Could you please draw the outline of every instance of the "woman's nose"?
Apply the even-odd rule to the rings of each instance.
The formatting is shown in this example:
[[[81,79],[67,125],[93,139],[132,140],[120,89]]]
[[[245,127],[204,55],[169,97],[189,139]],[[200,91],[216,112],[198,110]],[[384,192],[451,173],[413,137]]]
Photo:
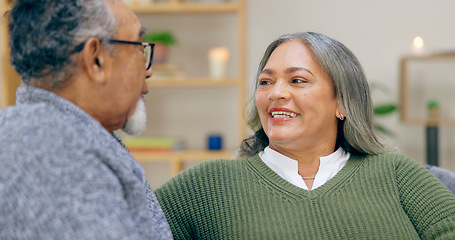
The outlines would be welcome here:
[[[278,83],[274,84],[272,88],[271,88],[268,96],[269,100],[274,100],[272,101],[281,100],[286,100],[290,99],[291,94],[290,94],[288,86],[286,86],[286,84],[280,82],[276,82]]]

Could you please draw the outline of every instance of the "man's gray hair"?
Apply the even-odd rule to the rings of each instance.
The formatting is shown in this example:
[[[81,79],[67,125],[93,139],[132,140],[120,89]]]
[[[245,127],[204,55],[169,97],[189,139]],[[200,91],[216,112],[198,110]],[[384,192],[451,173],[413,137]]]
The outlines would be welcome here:
[[[12,10],[8,13],[10,17],[9,32],[11,55],[11,62],[25,84],[29,84],[33,81],[54,88],[62,86],[66,80],[70,78],[76,69],[73,55],[77,54],[77,46],[82,47],[84,42],[93,36],[102,39],[109,39],[117,32],[118,24],[110,8],[104,0],[45,0],[41,1],[31,0],[17,0]]]
[[[301,32],[283,35],[270,44],[266,50],[258,68],[256,80],[265,66],[272,52],[281,44],[295,39],[299,40],[311,50],[316,60],[329,75],[332,81],[335,93],[342,109],[346,117],[344,121],[339,121],[337,137],[337,146],[341,146],[344,150],[355,155],[376,154],[386,152],[384,145],[380,143],[373,127],[373,110],[368,83],[363,70],[358,60],[350,50],[343,44],[325,35],[312,32]],[[255,133],[252,137],[245,139],[242,143],[240,152],[240,156],[251,156],[261,151],[268,145],[269,141],[262,128],[257,108],[253,101],[254,95],[250,102],[250,109],[248,119],[248,124]],[[253,91],[256,92],[259,83],[255,81]]]

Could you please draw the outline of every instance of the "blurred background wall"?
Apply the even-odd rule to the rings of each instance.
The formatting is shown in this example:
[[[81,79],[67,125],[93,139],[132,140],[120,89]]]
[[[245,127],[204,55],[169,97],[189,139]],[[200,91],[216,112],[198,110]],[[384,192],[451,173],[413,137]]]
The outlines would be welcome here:
[[[445,0],[426,1],[422,0],[391,0],[375,1],[353,0],[338,1],[318,0],[290,0],[272,1],[248,0],[248,32],[247,36],[248,44],[248,77],[252,82],[255,77],[256,68],[267,45],[278,36],[285,33],[301,31],[313,31],[326,34],[342,42],[356,54],[363,66],[367,77],[370,82],[376,82],[386,85],[390,90],[389,95],[373,90],[373,99],[375,103],[390,101],[399,102],[399,62],[402,57],[413,53],[411,48],[414,36],[421,36],[424,41],[424,53],[445,52],[455,51],[455,32],[452,26],[455,21],[455,15],[452,11],[455,7],[455,1]],[[395,137],[386,137],[385,141],[422,164],[426,161],[425,142],[425,126],[403,124],[400,120],[399,113],[388,116],[377,119],[383,124],[395,132]],[[441,109],[451,113],[448,117],[455,118],[452,114],[455,102],[455,97],[449,93],[455,91],[455,82],[454,61],[452,65],[443,69],[431,68],[425,72],[425,77],[421,81],[430,83],[435,79],[443,79],[437,82],[449,91],[434,97],[440,100]],[[439,130],[440,165],[455,171],[455,126],[442,126]],[[416,106],[417,109],[425,110],[425,106]]]

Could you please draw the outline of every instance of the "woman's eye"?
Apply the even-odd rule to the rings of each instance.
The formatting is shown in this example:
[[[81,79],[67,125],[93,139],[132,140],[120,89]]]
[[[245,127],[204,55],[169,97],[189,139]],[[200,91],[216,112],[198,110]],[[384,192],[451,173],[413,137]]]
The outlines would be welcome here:
[[[270,82],[266,80],[259,80],[259,85],[266,85],[270,84]]]
[[[292,83],[303,83],[307,81],[303,79],[299,79],[296,78],[292,79]]]

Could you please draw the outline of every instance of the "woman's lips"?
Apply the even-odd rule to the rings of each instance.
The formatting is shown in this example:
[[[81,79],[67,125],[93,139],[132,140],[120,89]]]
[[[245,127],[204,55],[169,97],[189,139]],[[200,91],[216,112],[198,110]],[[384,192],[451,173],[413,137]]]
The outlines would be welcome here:
[[[271,108],[269,111],[269,115],[270,119],[274,122],[281,122],[290,121],[299,116],[300,114],[294,112],[288,109],[284,108]]]

